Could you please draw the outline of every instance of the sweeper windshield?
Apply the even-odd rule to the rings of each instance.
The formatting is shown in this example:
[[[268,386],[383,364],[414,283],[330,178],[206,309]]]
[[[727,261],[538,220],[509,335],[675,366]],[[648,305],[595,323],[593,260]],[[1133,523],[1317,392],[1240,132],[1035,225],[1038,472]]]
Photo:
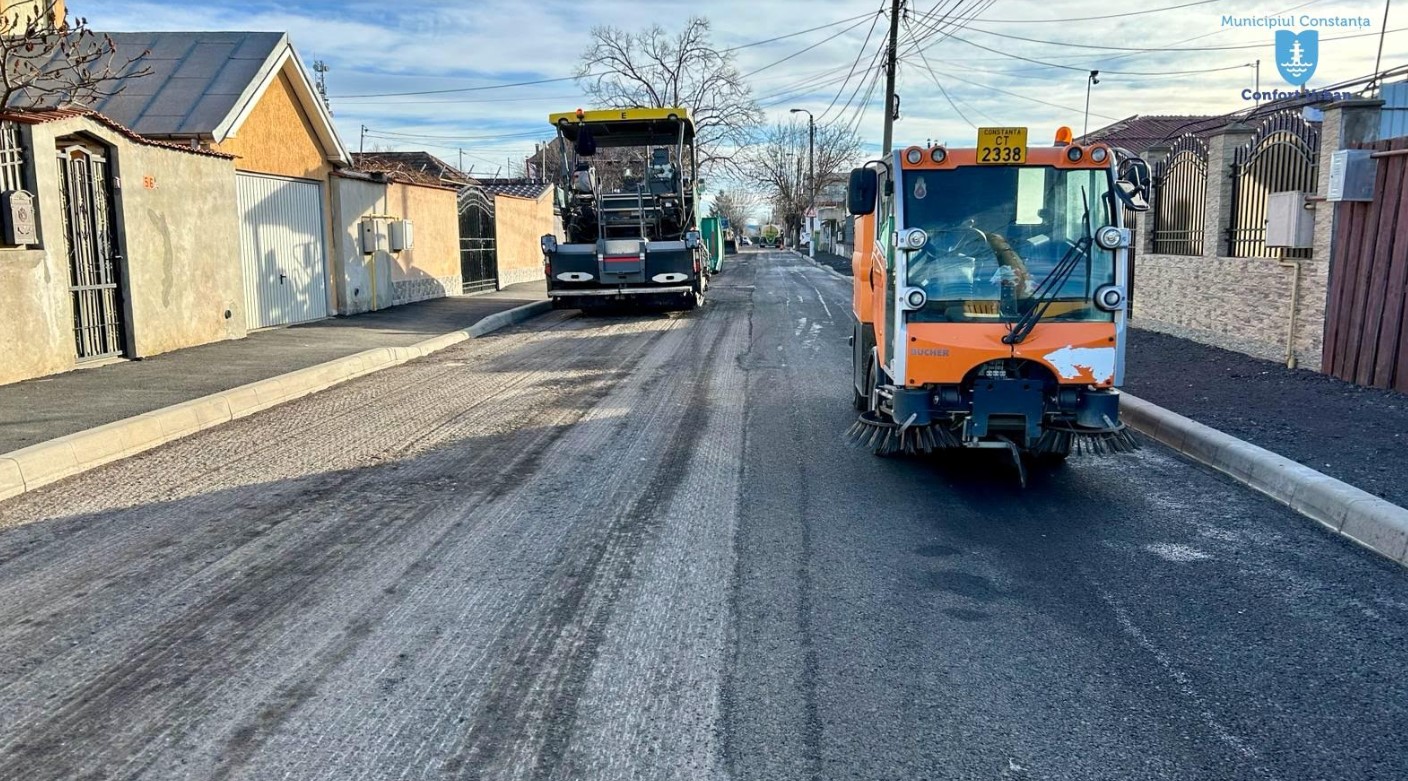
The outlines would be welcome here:
[[[1049,299],[1039,318],[1043,321],[1110,322],[1114,315],[1093,305],[1094,290],[1115,280],[1114,253],[1094,245],[1090,239],[1095,229],[1110,223],[1109,174],[1105,169],[1063,169],[1046,166],[971,166],[952,169],[907,172],[904,181],[904,223],[927,231],[928,241],[908,261],[908,285],[924,289],[928,303],[910,316],[913,322],[997,322],[1022,317],[1042,298]]]

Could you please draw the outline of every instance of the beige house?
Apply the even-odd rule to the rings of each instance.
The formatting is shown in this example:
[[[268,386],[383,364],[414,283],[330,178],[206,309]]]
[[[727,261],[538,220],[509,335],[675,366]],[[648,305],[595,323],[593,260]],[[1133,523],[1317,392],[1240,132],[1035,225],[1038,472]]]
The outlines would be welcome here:
[[[70,370],[83,363],[123,357],[142,357],[217,340],[241,337],[246,333],[236,214],[234,160],[230,155],[147,140],[99,115],[75,109],[0,115],[0,168],[4,169],[3,199],[13,210],[31,192],[32,234],[16,236],[12,225],[0,250],[0,347],[7,359],[0,363],[0,384]],[[11,211],[12,223],[22,215]]]
[[[244,281],[244,319],[249,329],[306,322],[335,314],[338,296],[331,270],[332,219],[331,180],[333,172],[353,163],[287,35],[261,32],[127,32],[108,34],[116,46],[118,63],[137,58],[131,68],[149,68],[150,75],[128,80],[117,94],[96,100],[92,107],[145,137],[169,141],[233,156],[241,267]]]

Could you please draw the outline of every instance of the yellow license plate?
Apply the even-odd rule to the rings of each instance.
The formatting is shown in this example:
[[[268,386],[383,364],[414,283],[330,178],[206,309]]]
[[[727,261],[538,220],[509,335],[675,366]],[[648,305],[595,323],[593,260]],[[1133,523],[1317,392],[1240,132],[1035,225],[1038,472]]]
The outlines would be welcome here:
[[[984,127],[978,129],[977,164],[1025,164],[1027,156],[1027,127]]]

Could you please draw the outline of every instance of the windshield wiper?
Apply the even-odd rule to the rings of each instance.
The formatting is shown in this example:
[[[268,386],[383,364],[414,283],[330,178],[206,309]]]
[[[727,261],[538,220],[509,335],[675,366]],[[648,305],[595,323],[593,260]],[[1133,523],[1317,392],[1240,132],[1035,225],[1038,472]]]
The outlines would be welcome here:
[[[1088,195],[1082,186],[1082,195],[1085,200],[1084,235],[1065,254],[1031,294],[1032,305],[1009,329],[1007,334],[1002,337],[1002,341],[1010,346],[1023,342],[1041,320],[1076,267],[1084,260],[1088,262],[1092,242],[1090,226],[1090,212]]]

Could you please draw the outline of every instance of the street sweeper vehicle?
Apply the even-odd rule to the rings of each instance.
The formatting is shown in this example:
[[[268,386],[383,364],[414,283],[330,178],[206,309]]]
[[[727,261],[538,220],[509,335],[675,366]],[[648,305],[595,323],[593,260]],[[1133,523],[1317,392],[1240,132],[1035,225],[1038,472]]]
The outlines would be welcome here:
[[[589,309],[606,304],[629,302],[689,310],[702,303],[707,286],[707,254],[699,230],[695,184],[697,176],[694,126],[685,108],[636,108],[569,112],[550,115],[549,122],[557,129],[561,166],[558,204],[565,240],[550,234],[541,238],[548,292],[556,307]]]
[[[1101,143],[1074,145],[1068,128],[1059,129],[1054,146],[1028,146],[1026,128],[980,128],[976,147],[910,146],[851,172],[847,207],[857,218],[854,272],[853,397],[860,416],[849,432],[856,441],[880,454],[929,452],[942,449],[993,448],[1010,451],[1025,481],[1024,458],[1058,462],[1074,450],[1102,453],[1132,449],[1136,443],[1120,420],[1118,387],[1123,378],[1131,234],[1123,220],[1124,212],[1148,210],[1148,166],[1140,159]]]

